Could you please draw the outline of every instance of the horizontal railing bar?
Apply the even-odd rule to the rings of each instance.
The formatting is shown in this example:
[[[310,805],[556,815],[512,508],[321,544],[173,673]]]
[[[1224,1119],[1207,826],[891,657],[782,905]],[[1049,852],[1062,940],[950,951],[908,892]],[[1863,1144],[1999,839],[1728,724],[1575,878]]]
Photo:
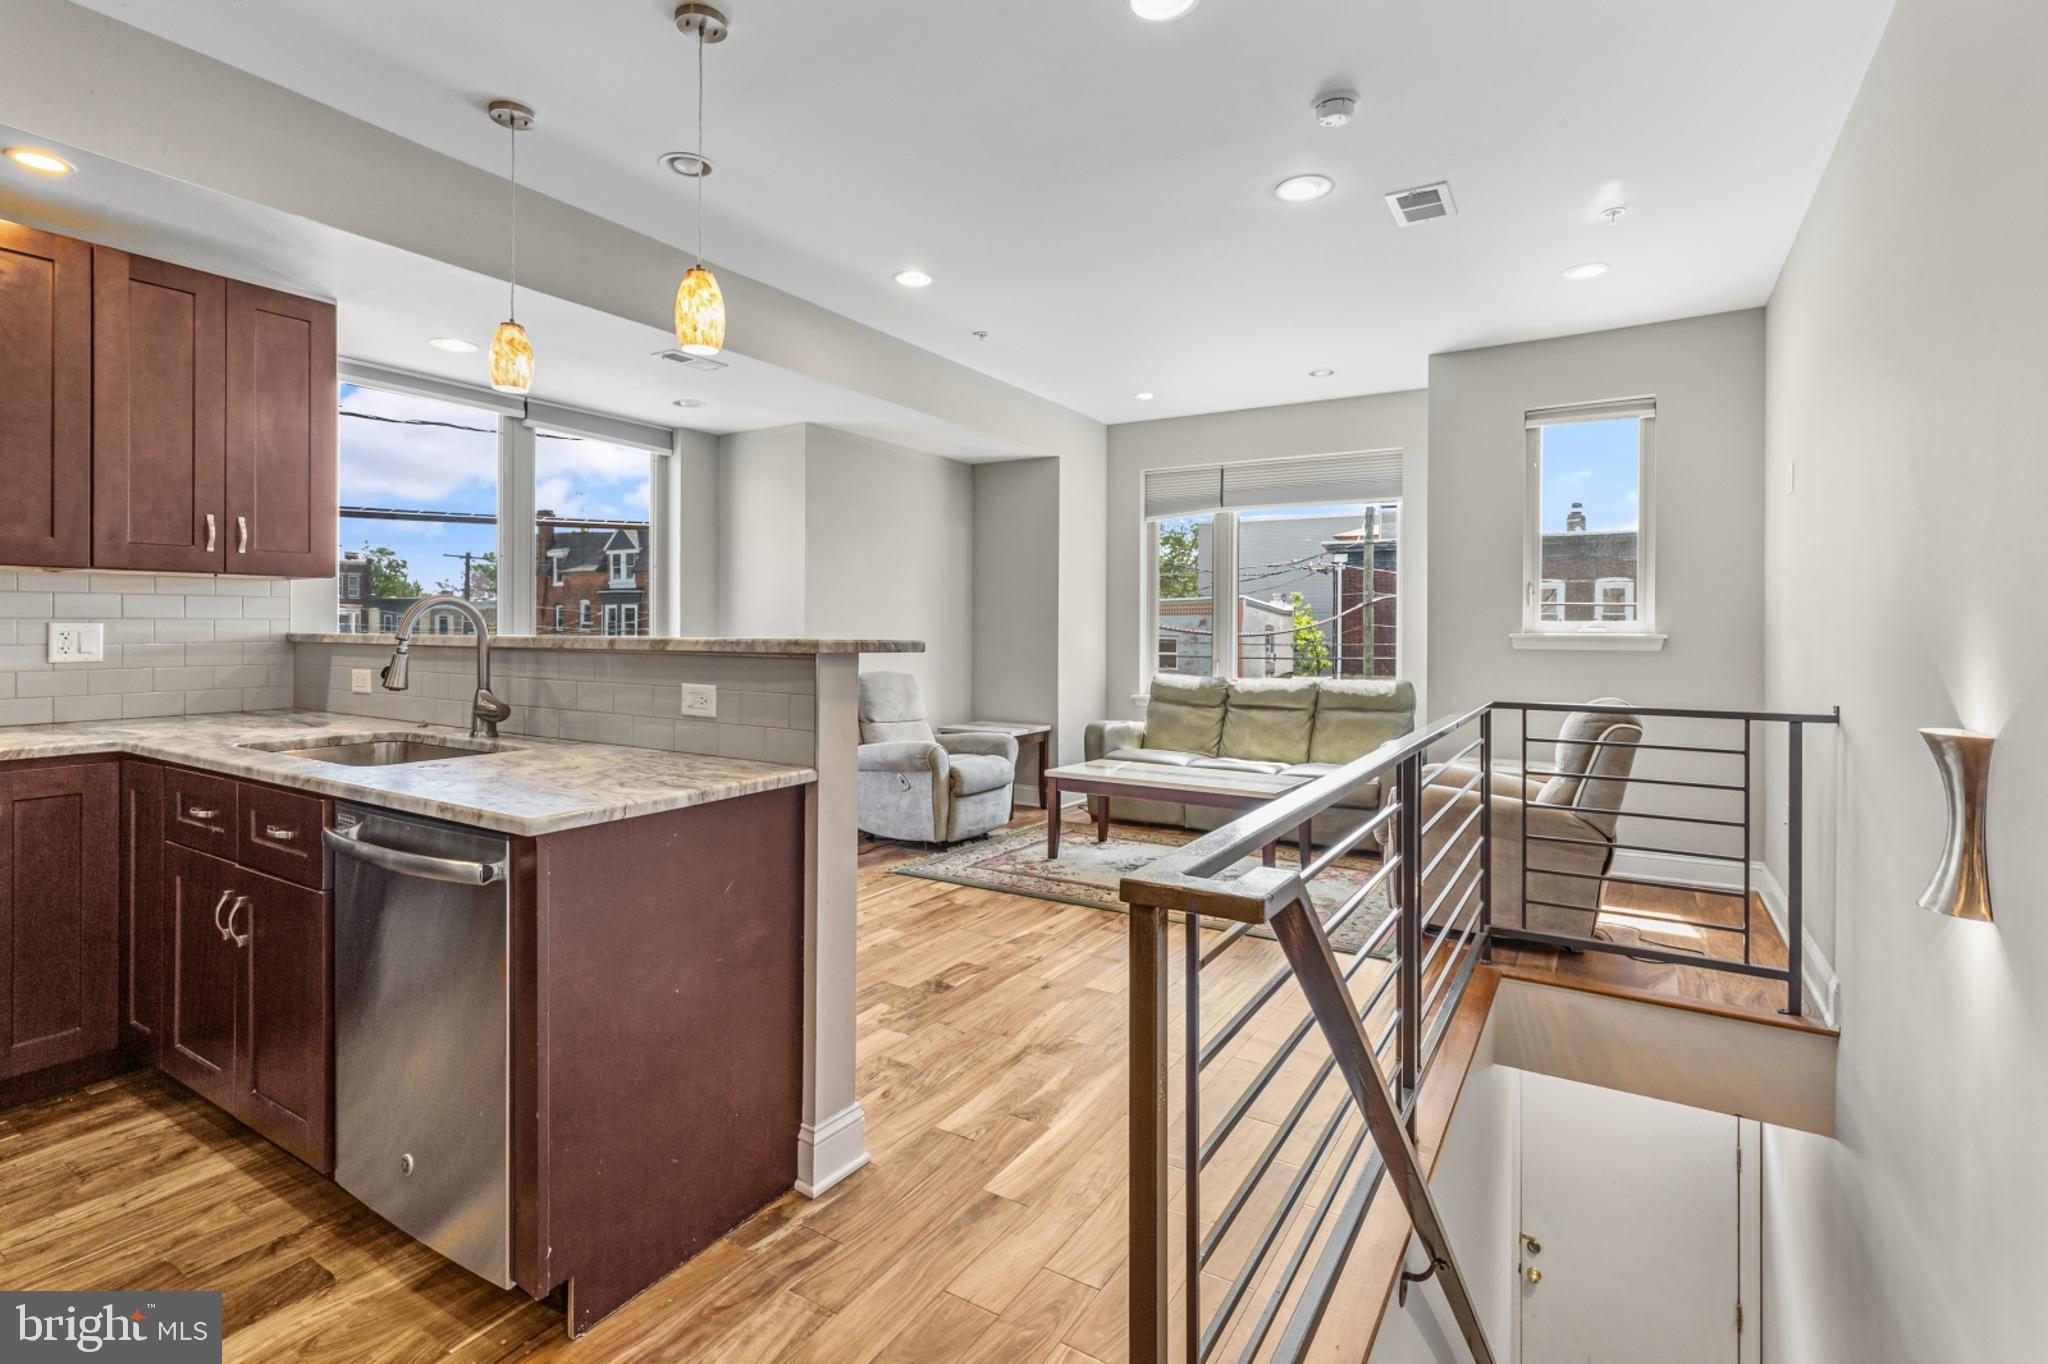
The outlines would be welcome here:
[[[1426,978],[1429,967],[1461,920],[1467,916],[1466,906],[1483,883],[1483,879],[1475,878],[1436,935],[1436,940],[1424,954],[1420,970],[1421,977]],[[1479,905],[1473,905],[1470,917],[1476,925]]]
[[[1585,839],[1529,833],[1525,836],[1529,841],[1661,854],[1683,858],[1695,858],[1740,864],[1745,860],[1739,855],[1619,843],[1603,839]]]
[[[1283,962],[1282,966],[1237,1010],[1220,1030],[1201,1049],[1197,1070],[1206,1069],[1219,1051],[1228,1044],[1271,998],[1284,983],[1293,977],[1292,967]],[[1376,880],[1387,875],[1388,868],[1383,867],[1376,877],[1355,890],[1331,915],[1323,925],[1325,935],[1336,930],[1361,908]],[[1305,887],[1300,893],[1306,898]]]
[[[1708,746],[1588,739],[1574,739],[1569,741],[1572,746],[1607,747],[1623,747],[1632,749],[1730,756],[1748,756],[1743,749]],[[1556,736],[1527,735],[1527,742],[1534,744],[1553,743],[1560,741]]]
[[[1395,800],[1383,807],[1359,827],[1339,837],[1300,871],[1301,880],[1309,881],[1349,852],[1401,809],[1399,802]]]
[[[1239,1364],[1251,1364],[1264,1341],[1315,1240],[1338,1196],[1347,1186],[1344,1176],[1356,1161],[1370,1134],[1362,1123],[1349,1148],[1335,1166],[1329,1183],[1311,1217],[1307,1219],[1297,1244],[1239,1356]]]
[[[1474,790],[1488,775],[1482,771],[1476,771],[1470,780],[1446,797],[1440,805],[1439,810],[1429,816],[1418,831],[1425,835],[1454,808],[1460,799]],[[1447,764],[1445,771],[1453,770]]]
[[[1475,738],[1470,744],[1436,765],[1442,768],[1448,768],[1455,767],[1461,764],[1465,758],[1481,747],[1482,739]]]
[[[1447,970],[1425,1000],[1419,1012],[1419,1021],[1426,1026],[1436,1003],[1457,973]],[[1453,959],[1464,949],[1477,925],[1477,917],[1475,914],[1458,938],[1453,951]],[[1449,941],[1449,925],[1447,925],[1444,935],[1436,946],[1440,948],[1445,941]]]
[[[1664,964],[1693,966],[1780,981],[1790,980],[1788,969],[1630,944],[1618,944],[1599,939],[1583,938],[1524,929],[1507,929],[1497,926],[1493,930],[1494,937],[1504,943],[1559,947],[1605,952]],[[1583,909],[1577,906],[1556,906],[1566,908]],[[1553,903],[1533,900],[1529,903]]]
[[[1491,703],[1491,708],[1550,713],[1580,712],[1624,716],[1707,719],[1753,722],[1812,723],[1832,724],[1840,722],[1839,706],[1832,713],[1813,713],[1661,708],[1619,704],[1517,701],[1498,700]]]
[[[1456,888],[1484,846],[1481,841],[1475,840],[1472,847],[1458,865],[1444,882],[1442,892],[1426,904],[1420,916],[1421,921],[1426,923],[1434,916],[1435,912]],[[1468,888],[1467,895],[1471,893]]]
[[[1479,818],[1486,807],[1484,802],[1475,802],[1474,808],[1460,824],[1444,838],[1443,845],[1429,861],[1425,863],[1418,878],[1418,883],[1426,883],[1439,865],[1458,845],[1463,836]]]
[[[1202,953],[1198,962],[1198,968],[1207,965],[1231,945],[1248,934],[1255,925],[1242,922],[1234,922],[1220,934],[1218,940]],[[1192,914],[1190,917],[1198,921],[1202,916]]]
[[[1745,783],[1716,783],[1628,776],[1606,775],[1588,772],[1565,774],[1588,783],[1639,784],[1688,789],[1741,792],[1747,789]],[[1555,768],[1531,767],[1524,772],[1527,777],[1560,775]]]
[[[1716,888],[1701,884],[1653,881],[1637,878],[1570,871],[1531,864],[1527,870],[1530,877],[1545,875],[1618,884],[1628,884],[1694,892],[1740,899],[1746,899],[1746,892],[1740,888]]]
[[[1335,1281],[1344,1268],[1364,1217],[1373,1203],[1386,1173],[1384,1159],[1376,1148],[1367,1155],[1366,1164],[1348,1195],[1272,1358],[1275,1364],[1300,1364],[1334,1293]]]
[[[1483,954],[1479,949],[1466,954],[1465,960],[1456,968],[1457,982],[1451,1002],[1429,1026],[1422,1050],[1423,1068],[1426,1073],[1436,1053],[1449,1022],[1454,1015],[1472,974]]]
[[[1688,823],[1712,827],[1746,828],[1742,820],[1725,820],[1701,817],[1622,810],[1602,813],[1621,820],[1644,819],[1656,821]],[[1569,810],[1571,807],[1552,807]]]

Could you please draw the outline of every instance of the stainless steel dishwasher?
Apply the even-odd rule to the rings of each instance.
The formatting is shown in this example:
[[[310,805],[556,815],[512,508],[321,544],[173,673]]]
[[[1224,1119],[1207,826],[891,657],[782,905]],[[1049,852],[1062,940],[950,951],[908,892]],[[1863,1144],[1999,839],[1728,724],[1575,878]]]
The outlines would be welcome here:
[[[323,839],[334,855],[335,1088],[336,1096],[335,1180],[399,1229],[500,1287],[510,1287],[509,1043],[507,839],[472,829],[341,802]]]

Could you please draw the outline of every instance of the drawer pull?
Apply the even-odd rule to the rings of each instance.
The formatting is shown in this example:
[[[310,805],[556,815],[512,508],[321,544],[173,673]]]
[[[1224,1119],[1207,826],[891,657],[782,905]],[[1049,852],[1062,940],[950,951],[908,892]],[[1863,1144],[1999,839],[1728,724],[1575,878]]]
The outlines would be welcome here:
[[[195,807],[187,807],[186,814],[190,819],[201,821],[211,821],[218,818],[220,811],[212,808]]]
[[[295,830],[273,824],[266,824],[264,831],[266,838],[279,842],[290,842],[298,836]]]

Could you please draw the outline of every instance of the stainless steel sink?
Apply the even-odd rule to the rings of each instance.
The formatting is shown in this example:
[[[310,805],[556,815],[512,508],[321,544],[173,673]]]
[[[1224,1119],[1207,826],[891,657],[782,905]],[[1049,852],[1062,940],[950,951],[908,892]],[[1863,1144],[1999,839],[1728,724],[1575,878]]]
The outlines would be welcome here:
[[[339,735],[313,740],[290,740],[249,743],[242,747],[319,762],[356,767],[376,767],[435,761],[506,751],[506,745],[486,742],[469,742],[436,736],[412,735]]]

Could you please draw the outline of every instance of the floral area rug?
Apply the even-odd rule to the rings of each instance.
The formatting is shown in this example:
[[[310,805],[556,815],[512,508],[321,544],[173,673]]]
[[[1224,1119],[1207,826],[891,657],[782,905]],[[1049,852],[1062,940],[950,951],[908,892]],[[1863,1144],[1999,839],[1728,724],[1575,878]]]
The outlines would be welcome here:
[[[1044,823],[997,833],[894,867],[893,873],[1117,912],[1126,909],[1117,892],[1121,879],[1197,836],[1188,830],[1114,825],[1108,842],[1097,845],[1091,823],[1071,821],[1062,830],[1060,858],[1047,861]],[[1351,857],[1340,860],[1309,883],[1311,898],[1326,917],[1378,871],[1380,863],[1375,857]],[[1333,949],[1353,953],[1392,911],[1387,884],[1382,882],[1331,936]],[[1298,857],[1292,842],[1282,844],[1278,853],[1283,867]],[[1233,876],[1258,865],[1254,857],[1225,873]],[[1253,935],[1271,937],[1270,929],[1254,927]],[[1379,954],[1390,955],[1391,944]]]

